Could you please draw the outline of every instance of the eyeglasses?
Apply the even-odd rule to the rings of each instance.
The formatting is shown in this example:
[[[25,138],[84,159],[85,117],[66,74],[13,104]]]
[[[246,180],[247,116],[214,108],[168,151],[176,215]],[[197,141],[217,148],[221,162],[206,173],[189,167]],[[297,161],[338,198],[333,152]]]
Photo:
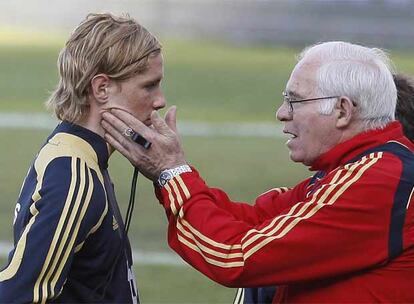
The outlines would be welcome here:
[[[322,100],[335,98],[339,98],[341,96],[333,96],[323,97],[304,99],[296,100],[292,100],[288,95],[286,92],[282,92],[283,98],[283,102],[286,103],[287,103],[289,113],[293,113],[293,104],[296,103],[300,103],[304,102]],[[356,105],[353,102],[354,106]]]

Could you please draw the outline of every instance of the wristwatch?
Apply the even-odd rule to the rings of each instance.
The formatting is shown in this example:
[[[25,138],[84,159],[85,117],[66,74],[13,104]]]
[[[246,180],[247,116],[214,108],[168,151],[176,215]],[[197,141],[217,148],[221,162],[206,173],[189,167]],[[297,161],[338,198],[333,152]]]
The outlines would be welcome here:
[[[163,170],[160,174],[158,180],[158,185],[161,187],[163,187],[168,181],[177,176],[183,173],[188,172],[192,172],[191,167],[187,165],[183,165],[170,169]]]

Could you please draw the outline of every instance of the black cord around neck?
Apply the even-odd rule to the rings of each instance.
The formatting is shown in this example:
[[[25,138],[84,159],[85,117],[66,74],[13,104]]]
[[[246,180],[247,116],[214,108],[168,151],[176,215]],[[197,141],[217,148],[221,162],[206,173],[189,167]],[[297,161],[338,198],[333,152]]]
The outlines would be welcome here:
[[[129,230],[130,225],[135,202],[135,197],[137,182],[137,180],[139,172],[138,168],[135,167],[134,170],[131,187],[130,197],[127,212],[125,218],[125,228],[124,233],[125,231],[125,237],[127,237]]]

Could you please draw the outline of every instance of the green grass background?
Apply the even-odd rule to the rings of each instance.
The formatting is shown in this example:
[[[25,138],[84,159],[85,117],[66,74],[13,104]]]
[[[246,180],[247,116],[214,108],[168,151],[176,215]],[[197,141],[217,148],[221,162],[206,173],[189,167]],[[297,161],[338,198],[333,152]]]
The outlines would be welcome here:
[[[222,43],[178,41],[164,40],[165,71],[164,90],[169,104],[178,106],[179,120],[213,122],[275,122],[275,111],[280,103],[281,92],[295,63],[295,55],[300,50],[276,47],[236,47]],[[185,136],[183,140],[188,160],[196,167],[211,186],[217,186],[226,190],[234,200],[253,202],[257,195],[275,186],[290,186],[311,174],[305,167],[290,162],[284,145],[285,139],[252,137],[193,137]],[[57,81],[56,61],[59,50],[63,45],[63,36],[24,32],[2,31],[0,35],[0,112],[45,112],[43,104]],[[189,267],[138,265],[136,271],[141,297],[144,303],[230,303],[234,295],[234,290],[217,285]],[[33,158],[49,131],[44,130],[0,129],[0,141],[2,145],[0,161],[0,191],[2,199],[0,203],[0,240],[12,241],[12,226],[14,206],[23,180]],[[141,250],[170,252],[166,242],[166,222],[163,211],[154,198],[151,183],[140,177],[133,221],[130,230],[130,236],[133,247]],[[116,154],[111,158],[110,171],[114,181],[119,202],[124,211],[129,194],[132,168],[128,161]],[[414,73],[414,63],[411,53],[392,53],[392,58],[399,71]]]

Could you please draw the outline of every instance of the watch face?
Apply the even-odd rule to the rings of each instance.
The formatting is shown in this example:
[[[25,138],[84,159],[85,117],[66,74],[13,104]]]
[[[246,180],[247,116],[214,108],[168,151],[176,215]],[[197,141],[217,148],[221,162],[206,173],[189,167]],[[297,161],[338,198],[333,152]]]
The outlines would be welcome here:
[[[162,187],[163,186],[173,177],[171,172],[165,171],[161,173],[159,177],[159,183]]]

